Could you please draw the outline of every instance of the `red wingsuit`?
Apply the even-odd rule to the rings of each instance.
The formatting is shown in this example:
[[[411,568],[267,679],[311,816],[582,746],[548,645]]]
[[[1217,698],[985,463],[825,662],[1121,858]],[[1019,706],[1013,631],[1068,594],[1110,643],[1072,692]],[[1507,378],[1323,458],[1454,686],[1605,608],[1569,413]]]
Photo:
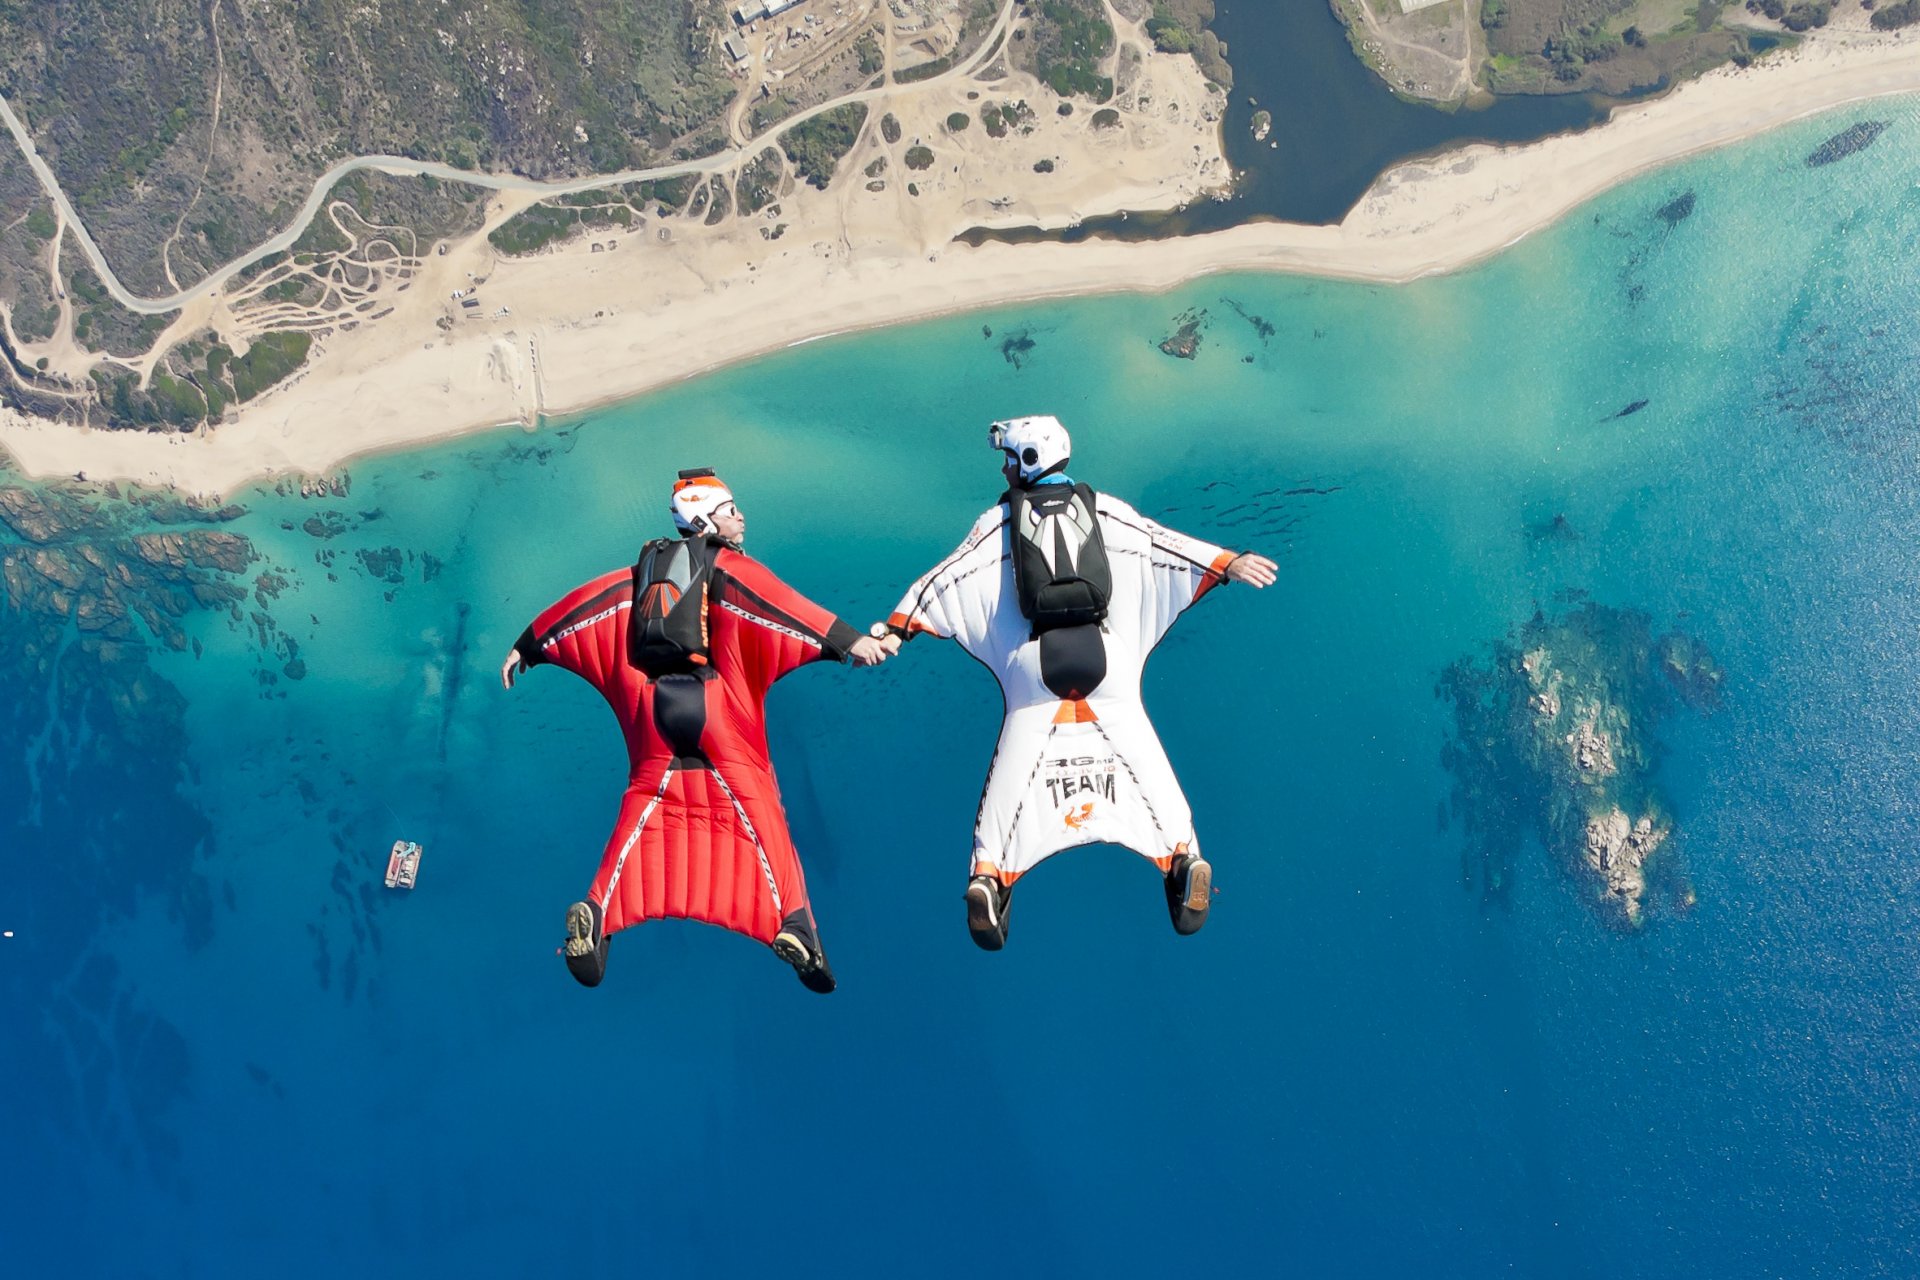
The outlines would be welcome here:
[[[550,662],[580,675],[603,694],[617,717],[629,751],[629,780],[614,831],[607,844],[589,895],[602,908],[606,935],[650,919],[677,917],[705,921],[771,944],[784,919],[800,910],[812,925],[803,874],[777,790],[764,728],[764,697],[774,681],[810,661],[844,658],[860,633],[785,584],[762,564],[717,540],[708,611],[710,663],[694,673],[651,679],[628,661],[628,630],[634,589],[631,569],[611,571],[577,588],[541,613],[515,645],[528,666]]]

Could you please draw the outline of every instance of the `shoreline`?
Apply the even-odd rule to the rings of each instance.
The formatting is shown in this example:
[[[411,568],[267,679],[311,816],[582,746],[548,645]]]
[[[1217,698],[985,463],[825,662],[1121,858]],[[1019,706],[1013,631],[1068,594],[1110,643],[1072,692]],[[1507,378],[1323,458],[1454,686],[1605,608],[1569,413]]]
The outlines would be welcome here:
[[[323,475],[358,457],[437,443],[468,434],[576,417],[718,369],[809,342],[993,307],[1067,297],[1161,293],[1207,275],[1259,270],[1392,285],[1467,269],[1543,229],[1610,188],[1677,162],[1852,103],[1920,90],[1920,32],[1870,33],[1861,21],[1745,69],[1721,68],[1654,101],[1620,108],[1605,125],[1512,148],[1480,144],[1401,164],[1379,177],[1341,223],[1327,228],[1266,221],[1197,236],[1153,241],[966,245],[949,241],[946,226],[908,225],[865,202],[851,172],[829,192],[802,191],[789,200],[788,249],[742,234],[661,247],[640,234],[623,255],[580,243],[527,259],[495,260],[482,233],[423,265],[419,302],[427,305],[468,267],[489,278],[489,301],[510,303],[512,322],[450,329],[420,306],[394,324],[361,331],[215,430],[188,435],[80,429],[0,410],[0,446],[27,475],[131,481],[218,499],[288,474]],[[1192,173],[1175,182],[1111,172],[1100,189],[1083,183],[1072,206],[1023,209],[1025,220],[1064,220],[1197,198],[1206,190]],[[1125,151],[1102,162],[1125,167]]]

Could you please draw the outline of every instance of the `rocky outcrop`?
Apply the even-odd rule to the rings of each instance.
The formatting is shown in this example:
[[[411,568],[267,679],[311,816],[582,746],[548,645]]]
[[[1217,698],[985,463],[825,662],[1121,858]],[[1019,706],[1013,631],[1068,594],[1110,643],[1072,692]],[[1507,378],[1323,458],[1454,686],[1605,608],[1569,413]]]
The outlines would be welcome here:
[[[1454,778],[1453,811],[1466,827],[1466,877],[1492,898],[1505,893],[1514,854],[1530,839],[1546,846],[1608,922],[1629,930],[1642,925],[1652,887],[1668,887],[1677,906],[1691,906],[1694,894],[1667,849],[1675,827],[1653,778],[1658,724],[1677,706],[1711,707],[1719,696],[1723,675],[1702,643],[1676,630],[1656,637],[1646,614],[1587,603],[1557,618],[1539,614],[1494,647],[1487,661],[1458,661],[1444,675],[1438,693],[1453,704],[1455,726],[1442,757]]]

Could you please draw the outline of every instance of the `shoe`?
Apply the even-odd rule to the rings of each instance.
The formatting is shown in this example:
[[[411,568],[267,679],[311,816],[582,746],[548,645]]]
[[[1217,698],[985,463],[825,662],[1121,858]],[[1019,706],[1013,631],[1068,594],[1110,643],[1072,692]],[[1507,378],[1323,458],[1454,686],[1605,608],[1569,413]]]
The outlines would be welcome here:
[[[604,919],[601,907],[591,900],[571,904],[566,913],[566,939],[563,950],[568,970],[581,985],[595,988],[604,978],[610,941],[603,932]]]
[[[1009,933],[1011,889],[992,876],[976,875],[970,880],[966,893],[968,930],[975,944],[984,950],[997,951],[1004,947]]]
[[[776,955],[793,967],[801,982],[811,991],[826,995],[836,989],[837,983],[823,950],[804,911],[795,911],[787,917],[771,945]]]
[[[1165,878],[1167,901],[1173,926],[1176,932],[1184,936],[1196,933],[1206,924],[1211,898],[1211,867],[1203,858],[1179,853],[1174,858]]]

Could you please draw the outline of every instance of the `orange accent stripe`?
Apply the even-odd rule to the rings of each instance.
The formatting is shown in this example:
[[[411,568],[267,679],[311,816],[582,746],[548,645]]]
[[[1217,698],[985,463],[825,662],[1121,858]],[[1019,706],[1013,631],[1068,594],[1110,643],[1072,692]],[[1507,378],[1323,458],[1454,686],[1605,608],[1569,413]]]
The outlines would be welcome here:
[[[915,633],[931,633],[932,628],[917,619],[909,619],[906,615],[896,612],[889,616],[887,625],[893,628],[904,630]]]
[[[1232,562],[1238,558],[1238,553],[1230,551],[1223,551],[1209,567],[1208,572],[1224,577]]]
[[[1099,719],[1086,700],[1066,700],[1062,699],[1053,721],[1056,725],[1076,723],[1092,723]]]
[[[1019,872],[1007,873],[991,862],[977,860],[973,865],[971,874],[977,876],[990,876],[1005,886],[1011,887],[1024,873]]]

